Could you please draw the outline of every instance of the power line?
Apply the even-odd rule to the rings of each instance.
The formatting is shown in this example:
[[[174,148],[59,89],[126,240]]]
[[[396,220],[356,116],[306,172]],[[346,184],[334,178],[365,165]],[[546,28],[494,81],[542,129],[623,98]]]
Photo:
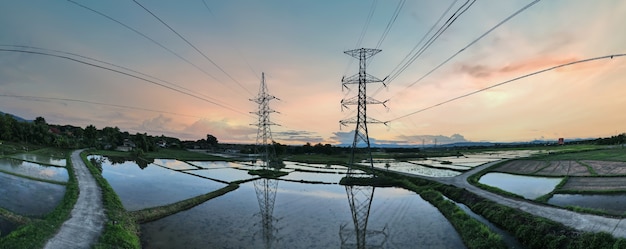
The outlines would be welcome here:
[[[165,80],[143,73],[129,68],[104,61],[74,53],[58,50],[48,49],[37,47],[32,46],[14,45],[0,45],[6,47],[15,47],[20,48],[35,49],[45,51],[54,52],[74,56],[93,61],[111,66],[122,69],[162,82],[189,92],[195,92],[195,91]],[[221,101],[206,95],[199,93],[197,93],[201,96],[216,102],[221,102]],[[223,103],[219,104],[228,105]]]
[[[142,8],[155,18],[166,27],[184,41],[196,51],[200,54],[206,59],[210,62],[223,73],[236,83],[243,89],[251,95],[254,95],[238,81],[234,78],[215,62],[211,59],[194,45],[188,40],[175,30],[169,25],[155,14],[151,11],[145,7],[136,0],[133,0],[136,4]]]
[[[387,84],[388,84],[394,80],[403,72],[418,58],[447,30],[457,19],[460,16],[468,10],[477,0],[473,0],[470,4],[469,1],[471,0],[467,0],[464,4],[457,9],[449,18],[426,42],[418,51],[414,54],[396,71],[391,73],[388,77]],[[415,51],[416,46],[411,52]]]
[[[94,9],[81,4],[71,0],[66,0],[69,2],[102,16],[112,21],[117,23],[139,35],[147,39],[153,43],[169,52],[180,59],[191,65],[202,72],[206,75],[215,80],[223,84],[221,81],[197,65],[183,57],[174,51],[168,48],[162,44],[150,37],[144,34],[136,29],[129,26],[113,18],[112,17]]]
[[[528,4],[517,11],[500,22],[488,30],[480,36],[461,49],[457,52],[444,61],[424,75],[414,82],[408,85],[405,90],[419,82],[437,70],[442,66],[447,63],[459,54],[476,43],[494,30],[514,17],[520,13],[524,11],[541,0],[535,0]]]
[[[128,109],[144,111],[175,115],[182,116],[198,118],[202,118],[203,117],[193,115],[164,111],[157,110],[139,107],[128,106],[124,105],[104,103],[77,99],[63,98],[48,97],[36,96],[18,95],[0,94],[0,97],[8,97],[21,99],[44,100],[48,100],[69,102],[73,102],[87,104],[112,107]]]
[[[359,48],[365,35],[370,23],[376,8],[377,2],[377,0],[373,0],[369,13],[366,19],[366,21],[362,29],[362,31],[357,42],[355,46],[355,48]],[[354,58],[350,58],[347,66],[344,72],[344,76],[346,74],[351,66],[351,65],[354,60]]]
[[[406,1],[407,0],[400,0],[396,8],[392,17],[388,23],[375,48],[377,49],[380,48],[380,47],[387,36],[392,27],[396,20]]]
[[[235,47],[235,51],[236,49],[239,55],[246,64],[254,76],[259,80],[261,80],[258,75],[254,69],[246,59],[240,49],[236,46]],[[203,3],[206,8],[210,14],[216,21],[218,20],[216,15],[213,12],[206,2],[206,0],[202,0]],[[230,43],[234,43],[234,41],[230,39]]]
[[[48,56],[60,58],[69,60],[90,66],[102,69],[121,74],[137,79],[156,85],[178,92],[185,95],[190,96],[221,107],[244,115],[250,116],[244,112],[235,109],[221,104],[203,97],[190,93],[186,92],[164,84],[152,80],[115,69],[74,58],[66,56],[54,54],[43,52],[24,50],[18,49],[1,49],[0,47],[0,52],[17,52],[31,54]]]
[[[473,95],[499,86],[503,85],[525,78],[532,76],[550,71],[556,69],[573,65],[583,63],[599,60],[606,59],[612,59],[615,57],[621,57],[626,56],[626,54],[614,54],[598,57],[590,58],[562,64],[555,66],[551,67],[528,74],[511,79],[500,83],[465,94],[442,102],[410,113],[392,119],[386,122],[391,122],[425,111],[445,104],[453,101]]]
[[[165,80],[131,69],[127,67],[122,66],[111,63],[97,59],[89,57],[74,53],[58,50],[48,49],[37,47],[32,46],[14,45],[0,45],[0,46],[22,48],[33,49],[52,52],[64,54],[74,56],[93,61],[111,66],[122,69],[162,82],[184,90],[190,92],[195,92],[195,91]],[[217,102],[221,102],[220,101],[209,96],[199,93],[202,96]]]

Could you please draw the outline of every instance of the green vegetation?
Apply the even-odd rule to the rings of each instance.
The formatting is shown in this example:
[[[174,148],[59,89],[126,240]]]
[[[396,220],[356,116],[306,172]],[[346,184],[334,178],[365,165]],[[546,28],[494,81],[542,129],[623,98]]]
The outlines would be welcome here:
[[[555,187],[551,192],[541,196],[535,199],[535,201],[543,203],[547,203],[550,198],[556,193],[566,184],[569,179],[569,176],[565,176],[561,181],[560,183],[555,186]]]
[[[130,212],[130,216],[138,223],[143,223],[153,221],[194,207],[214,198],[225,194],[238,188],[240,186],[237,184],[230,184],[225,187],[209,193],[192,198],[188,199],[168,205],[151,208]]]
[[[475,213],[479,214],[489,220],[493,223],[513,234],[523,245],[530,249],[537,248],[622,248],[626,245],[626,239],[617,239],[606,233],[599,233],[581,232],[565,226],[561,224],[544,218],[531,215],[518,209],[512,208],[487,200],[464,189],[460,189],[450,186],[442,186],[439,190],[448,197],[458,202],[463,203],[472,209]]]
[[[0,209],[0,217],[3,217],[12,222],[18,224],[23,225],[32,222],[32,220],[30,218],[16,214],[5,209],[1,208]]]
[[[66,156],[69,179],[66,188],[65,194],[59,205],[51,212],[43,217],[43,219],[32,220],[4,237],[0,238],[0,248],[7,248],[15,249],[40,248],[44,246],[48,239],[54,235],[60,227],[64,221],[68,219],[71,211],[78,197],[78,185],[70,159],[69,152]]]
[[[450,222],[455,228],[468,248],[507,248],[499,235],[490,230],[486,225],[469,216],[455,204],[449,200],[445,200],[440,192],[435,189],[441,188],[442,184],[417,178],[410,178],[390,172],[382,172],[378,171],[377,177],[371,178],[343,178],[340,184],[345,185],[365,185],[369,182],[376,186],[382,186],[387,187],[391,186],[400,187],[415,192],[438,209]],[[372,169],[361,167],[362,170],[370,171]]]
[[[139,237],[139,228],[132,217],[127,213],[116,193],[102,176],[100,171],[87,159],[87,153],[83,152],[81,155],[82,161],[86,164],[102,191],[103,206],[107,215],[108,221],[102,234],[94,248],[141,248]]]
[[[617,161],[626,162],[626,150],[621,148],[606,148],[602,149],[598,147],[593,147],[593,149],[583,150],[571,150],[563,151],[563,153],[555,153],[544,155],[538,156],[533,159],[536,159],[553,161],[560,160],[572,160],[576,161],[585,160]]]
[[[287,172],[280,171],[276,170],[260,169],[258,170],[250,170],[249,169],[248,174],[252,175],[256,175],[261,177],[264,178],[271,178],[273,179],[281,177],[290,174]]]

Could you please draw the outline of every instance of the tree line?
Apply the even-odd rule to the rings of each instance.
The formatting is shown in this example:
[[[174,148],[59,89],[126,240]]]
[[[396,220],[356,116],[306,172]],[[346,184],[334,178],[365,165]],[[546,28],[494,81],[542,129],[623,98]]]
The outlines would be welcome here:
[[[93,125],[89,125],[84,128],[70,125],[60,125],[48,124],[43,117],[38,117],[33,121],[19,121],[9,114],[0,115],[0,140],[61,148],[66,148],[70,149],[90,147],[98,149],[115,149],[121,146],[124,146],[131,150],[146,152],[156,151],[161,147],[167,146],[171,148],[180,148],[181,142],[178,138],[168,137],[163,135],[159,136],[154,136],[143,133],[130,134],[128,131],[122,131],[117,127],[105,127],[102,129],[98,129]]]

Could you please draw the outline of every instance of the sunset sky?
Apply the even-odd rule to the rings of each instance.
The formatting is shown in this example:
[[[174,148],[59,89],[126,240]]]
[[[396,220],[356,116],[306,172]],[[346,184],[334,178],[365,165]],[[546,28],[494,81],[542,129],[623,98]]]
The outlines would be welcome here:
[[[261,73],[265,72],[269,92],[281,100],[270,103],[278,113],[270,117],[278,126],[272,127],[275,141],[286,144],[325,143],[351,143],[353,126],[340,128],[339,121],[356,115],[356,105],[343,112],[339,101],[356,95],[357,87],[342,91],[341,78],[358,73],[358,62],[342,52],[360,47],[376,48],[400,1],[390,0],[311,1],[203,0],[172,1],[136,0],[185,39],[180,37],[132,0],[93,1],[7,0],[0,3],[0,110],[29,119],[42,115],[49,123],[96,127],[117,126],[122,130],[196,140],[212,133],[220,142],[254,143],[256,136],[255,104],[248,100],[258,93]],[[626,131],[626,57],[620,56],[561,68],[513,82],[419,112],[423,109],[471,92],[546,68],[587,58],[626,53],[626,1],[544,0],[531,6],[483,37],[423,79],[419,79],[493,27],[533,1],[478,0],[457,18],[422,54],[383,89],[377,84],[368,84],[368,94],[381,101],[389,99],[388,110],[380,105],[368,106],[368,116],[389,123],[368,125],[370,137],[377,143],[422,144],[473,141],[511,142],[544,139],[605,137]],[[403,61],[448,8],[450,8],[435,30],[467,1],[410,0],[405,2],[380,47],[382,51],[367,62],[367,73],[382,79],[391,74]],[[53,54],[64,58],[8,50],[18,50]],[[115,21],[89,10],[85,6],[106,15]],[[90,63],[99,67],[87,65],[76,60]],[[128,74],[152,81],[141,80]]]

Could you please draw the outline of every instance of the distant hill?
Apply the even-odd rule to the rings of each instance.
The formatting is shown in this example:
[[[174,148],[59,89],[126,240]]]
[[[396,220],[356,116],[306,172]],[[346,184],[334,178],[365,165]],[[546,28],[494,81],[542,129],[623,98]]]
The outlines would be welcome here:
[[[0,115],[4,115],[7,114],[11,116],[16,120],[19,122],[32,122],[32,120],[28,120],[21,117],[17,116],[13,114],[7,113],[0,111]]]

